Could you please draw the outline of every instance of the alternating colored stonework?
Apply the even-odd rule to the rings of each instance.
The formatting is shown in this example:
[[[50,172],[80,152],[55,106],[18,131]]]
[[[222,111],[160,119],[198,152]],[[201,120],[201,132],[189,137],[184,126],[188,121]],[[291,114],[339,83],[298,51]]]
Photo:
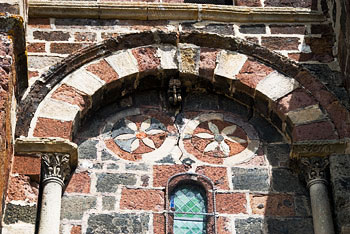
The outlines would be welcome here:
[[[82,126],[75,138],[79,145],[79,165],[69,184],[63,197],[61,223],[62,233],[74,233],[79,228],[82,233],[109,232],[154,233],[164,233],[166,212],[166,185],[171,176],[181,173],[196,173],[207,176],[213,183],[217,191],[216,195],[217,227],[218,233],[242,233],[246,232],[254,233],[266,228],[271,233],[278,233],[287,230],[302,230],[312,233],[312,222],[307,191],[294,174],[289,170],[289,146],[277,130],[268,126],[266,121],[257,114],[251,115],[244,106],[222,96],[196,92],[186,96],[181,112],[174,115],[168,105],[164,93],[156,91],[144,91],[134,95],[130,95],[101,110]]]

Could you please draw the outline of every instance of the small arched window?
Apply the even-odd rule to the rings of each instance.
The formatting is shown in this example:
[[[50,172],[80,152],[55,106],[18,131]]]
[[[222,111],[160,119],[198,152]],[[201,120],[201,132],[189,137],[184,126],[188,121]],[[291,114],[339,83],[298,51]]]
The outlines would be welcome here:
[[[216,233],[215,197],[215,189],[213,184],[210,179],[205,176],[192,173],[182,173],[174,176],[169,179],[167,189],[167,209],[168,211],[166,227],[166,234],[197,234]]]
[[[174,234],[193,233],[193,234],[206,233],[207,207],[207,203],[205,193],[199,186],[185,184],[177,187],[173,192],[171,196],[170,203],[170,208],[173,213],[174,217],[173,232]]]

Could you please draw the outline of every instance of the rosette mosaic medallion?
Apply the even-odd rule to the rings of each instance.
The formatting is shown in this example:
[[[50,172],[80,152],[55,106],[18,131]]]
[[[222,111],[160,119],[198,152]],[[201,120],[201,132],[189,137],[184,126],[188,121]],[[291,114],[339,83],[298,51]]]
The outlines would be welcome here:
[[[152,113],[131,115],[127,115],[128,113],[122,113],[122,117],[117,119],[109,132],[109,139],[105,140],[106,146],[115,153],[119,157],[127,160],[136,161],[143,159],[152,160],[158,160],[169,153],[176,143],[177,139],[174,135],[175,128],[172,123],[171,119],[167,116],[160,113]]]
[[[244,162],[254,157],[259,145],[257,134],[252,126],[238,117],[230,113],[223,113],[201,114],[189,119],[184,118],[181,126],[175,127],[174,122],[168,115],[160,112],[151,112],[143,113],[137,110],[121,112],[116,116],[109,119],[106,126],[107,134],[105,138],[105,143],[108,149],[115,153],[118,157],[126,160],[135,161],[145,160],[154,162],[163,158],[168,155],[172,155],[175,161],[179,162],[185,158],[192,160],[193,162],[204,163],[232,165]]]
[[[225,164],[230,165],[244,162],[254,157],[259,145],[257,135],[253,127],[238,117],[231,114],[214,113],[212,114],[203,114],[198,116],[193,119],[188,121],[182,133],[181,140],[182,138],[182,147],[187,156],[198,159],[204,162],[218,164]]]

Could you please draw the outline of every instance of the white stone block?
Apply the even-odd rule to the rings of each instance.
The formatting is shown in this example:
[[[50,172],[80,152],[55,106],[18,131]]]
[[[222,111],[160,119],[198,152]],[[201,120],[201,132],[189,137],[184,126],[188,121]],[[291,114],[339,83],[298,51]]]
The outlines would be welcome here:
[[[40,111],[39,112],[38,117],[42,117],[46,118],[55,119],[66,121],[73,121],[80,110],[79,106],[74,105],[61,101],[48,98],[40,107]]]
[[[91,96],[99,89],[103,86],[105,82],[96,77],[92,74],[82,68],[68,76],[63,82],[64,83],[77,89]]]
[[[122,76],[123,77],[133,74],[137,73],[139,72],[136,58],[133,56],[130,50],[126,51],[124,51],[108,57],[105,59],[117,73],[121,79]]]
[[[239,72],[246,61],[247,60],[247,56],[235,52],[222,50],[218,56],[217,61],[218,63],[215,69],[214,74],[219,76],[226,77],[232,79],[236,79],[235,77]]]
[[[161,63],[161,68],[165,70],[170,69],[178,69],[178,64],[176,54],[177,52],[176,47],[172,46],[161,46],[163,47],[159,47],[157,51],[157,55],[160,59]]]
[[[299,83],[294,79],[293,79],[275,71],[271,73],[266,77],[258,83],[256,90],[260,91],[262,93],[266,96],[275,101],[276,100],[284,96],[299,87]]]

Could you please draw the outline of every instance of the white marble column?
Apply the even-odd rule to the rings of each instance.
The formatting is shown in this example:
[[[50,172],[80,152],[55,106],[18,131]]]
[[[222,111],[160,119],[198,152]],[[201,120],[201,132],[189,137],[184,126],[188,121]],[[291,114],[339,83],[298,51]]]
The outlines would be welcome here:
[[[319,158],[316,157],[312,158],[304,158],[301,160],[302,166],[307,184],[310,194],[311,206],[312,210],[314,233],[317,234],[334,234],[334,227],[330,205],[330,201],[328,195],[328,188],[327,190],[328,182],[326,176],[329,163],[327,158]]]
[[[61,199],[64,182],[66,178],[70,173],[69,158],[69,154],[59,153],[43,153],[42,157],[43,177],[43,190],[41,206],[40,217],[39,230],[38,234],[59,234],[60,220]]]

